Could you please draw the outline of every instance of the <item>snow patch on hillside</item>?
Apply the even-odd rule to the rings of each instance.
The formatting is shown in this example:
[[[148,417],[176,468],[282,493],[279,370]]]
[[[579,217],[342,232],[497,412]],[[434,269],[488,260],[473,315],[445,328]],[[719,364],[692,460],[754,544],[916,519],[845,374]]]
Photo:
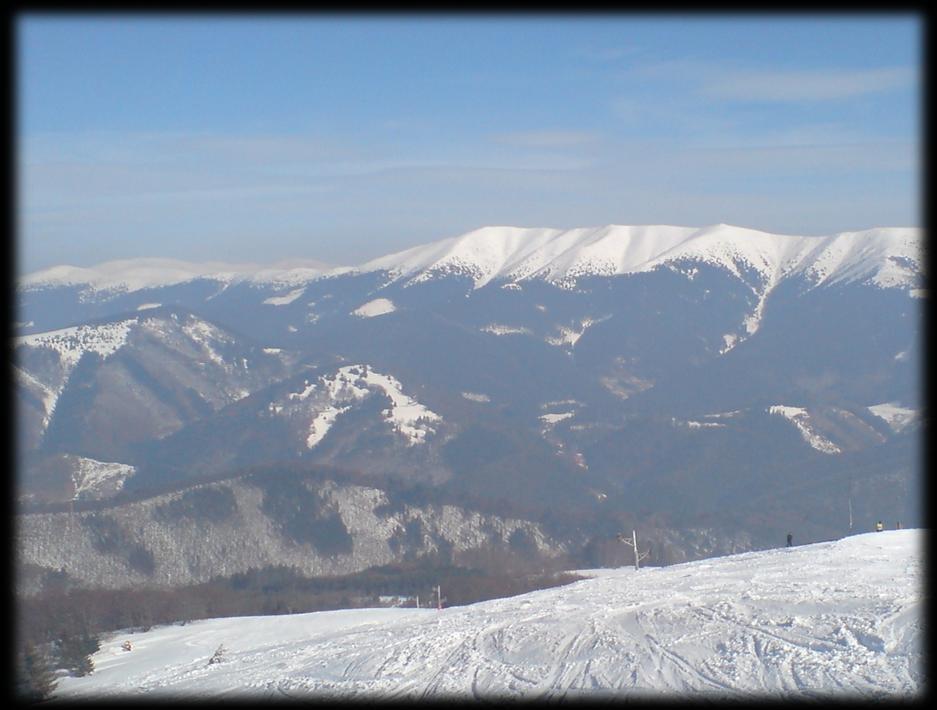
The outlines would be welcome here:
[[[598,318],[593,318],[589,317],[581,320],[578,328],[571,328],[564,326],[556,326],[557,336],[547,336],[546,341],[549,345],[560,346],[568,346],[573,347],[585,332],[589,328],[593,325],[609,319],[612,315],[608,315]]]
[[[149,310],[161,307],[162,303],[145,303],[138,306],[135,310],[140,311]]]
[[[694,420],[680,420],[676,418],[671,418],[671,423],[674,427],[679,426],[691,429],[714,428],[725,428],[726,424],[719,422],[709,422]]]
[[[772,405],[767,409],[768,413],[781,416],[792,422],[797,428],[805,442],[818,451],[828,454],[838,454],[843,452],[838,446],[818,433],[811,424],[809,414],[806,409],[783,405]]]
[[[896,402],[890,402],[871,406],[867,408],[872,414],[884,420],[895,433],[899,433],[910,426],[917,422],[919,418],[919,411],[901,406]]]
[[[105,359],[112,355],[126,343],[128,335],[135,320],[125,320],[116,322],[96,325],[83,325],[22,336],[14,338],[14,347],[43,348],[57,352],[62,369],[62,378],[53,386],[39,381],[32,375],[17,367],[20,375],[26,382],[36,384],[41,394],[45,411],[42,427],[44,431],[51,420],[58,398],[63,390],[73,369],[86,352],[93,352]]]
[[[217,327],[211,324],[196,318],[188,319],[182,327],[183,332],[202,349],[212,362],[224,368],[226,364],[224,359],[214,348],[220,344],[231,344],[231,338]]]
[[[43,415],[41,425],[41,431],[45,431],[50,421],[58,397],[64,384],[57,386],[51,386],[38,380],[34,375],[14,364],[14,375],[17,380],[19,385],[31,390],[38,396],[42,403],[43,409]]]
[[[134,474],[136,470],[134,466],[117,462],[104,462],[84,457],[78,457],[78,465],[73,473],[74,495],[75,500],[91,497],[105,489],[111,492],[116,492],[123,488],[125,481]]]
[[[730,411],[714,413],[702,415],[706,418],[714,418],[718,419],[725,418],[732,418],[736,417],[742,413],[742,410],[732,410]]]
[[[131,327],[136,321],[132,320],[125,320],[116,322],[97,325],[83,325],[17,337],[14,341],[16,347],[23,346],[45,348],[57,351],[63,364],[70,368],[74,366],[85,352],[94,352],[106,359],[124,345]]]
[[[393,429],[406,439],[408,446],[423,443],[427,435],[436,433],[432,423],[442,420],[440,416],[403,392],[401,383],[394,377],[380,373],[365,365],[348,365],[339,368],[334,375],[325,375],[312,382],[305,380],[301,391],[288,394],[288,400],[299,402],[309,400],[315,408],[315,414],[310,424],[306,444],[311,449],[321,442],[340,415],[348,411],[356,403],[370,396],[373,388],[390,397],[391,407],[382,411],[383,418]],[[283,408],[274,409],[274,402],[269,410],[277,414]]]
[[[396,306],[391,300],[384,298],[379,298],[368,302],[355,309],[351,314],[364,318],[375,317],[396,311]]]
[[[575,412],[563,412],[561,413],[551,413],[540,415],[539,419],[549,426],[553,426],[557,423],[575,416]]]
[[[658,568],[599,570],[596,576],[569,585],[438,611],[434,609],[355,609],[302,614],[215,619],[154,628],[146,632],[105,633],[90,676],[61,678],[54,697],[67,700],[143,697],[202,700],[232,697],[358,700],[473,699],[603,700],[699,698],[750,700],[920,700],[925,689],[924,531],[903,530],[864,534],[800,547],[747,553]],[[207,662],[222,643],[226,650],[221,664]],[[121,642],[130,639],[134,650],[122,651]]]
[[[304,287],[295,289],[283,295],[270,297],[264,300],[263,304],[278,306],[287,305],[295,301],[302,296],[306,289]]]
[[[468,392],[462,392],[461,395],[464,398],[468,400],[481,403],[485,403],[490,402],[490,398],[487,394]]]
[[[528,328],[501,324],[489,324],[479,329],[484,332],[496,335],[514,335],[518,334],[527,335],[531,335],[532,331]]]

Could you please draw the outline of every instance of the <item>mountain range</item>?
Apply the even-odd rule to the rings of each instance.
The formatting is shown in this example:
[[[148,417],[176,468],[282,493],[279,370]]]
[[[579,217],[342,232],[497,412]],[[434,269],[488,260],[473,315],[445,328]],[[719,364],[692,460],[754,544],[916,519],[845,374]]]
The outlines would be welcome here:
[[[921,521],[922,301],[927,297],[923,232],[910,228],[882,228],[824,236],[779,235],[726,225],[704,227],[612,226],[568,230],[489,227],[345,268],[306,260],[265,266],[137,258],[85,268],[60,266],[24,276],[16,285],[17,334],[14,340],[18,497],[24,517],[35,516],[27,563],[82,575],[61,556],[47,554],[65,524],[54,516],[111,517],[133,538],[133,518],[122,512],[160,496],[181,499],[203,486],[232,487],[245,476],[277,479],[290,470],[309,494],[355,485],[372,491],[372,510],[394,499],[404,514],[400,525],[448,506],[487,522],[526,520],[544,552],[577,549],[600,564],[613,536],[636,525],[649,532],[659,562],[775,545],[792,529],[800,541],[829,539],[882,518],[913,525]],[[151,570],[154,580],[173,554],[197,555],[189,540],[176,546],[164,538]],[[352,534],[346,570],[388,555],[358,555]],[[268,505],[262,527],[283,531]],[[416,540],[411,554],[439,547]],[[333,508],[347,528],[347,505]],[[240,515],[251,497],[234,496]],[[109,567],[117,576],[126,556]],[[288,538],[298,548],[314,541]]]

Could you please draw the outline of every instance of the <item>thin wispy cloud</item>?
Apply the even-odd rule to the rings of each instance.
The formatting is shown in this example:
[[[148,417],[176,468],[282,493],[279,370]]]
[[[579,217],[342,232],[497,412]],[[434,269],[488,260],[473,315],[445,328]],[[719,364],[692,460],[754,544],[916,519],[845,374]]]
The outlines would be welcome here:
[[[495,142],[515,146],[539,148],[561,148],[579,146],[596,143],[600,137],[597,133],[582,131],[523,131],[493,134],[492,138]]]
[[[641,52],[641,48],[634,46],[599,46],[595,47],[584,47],[573,53],[577,56],[596,63],[606,63],[615,62],[624,58],[633,56]]]
[[[815,70],[781,71],[764,70],[756,71],[728,71],[723,74],[703,77],[699,93],[709,98],[738,101],[779,102],[834,101],[909,87],[915,81],[915,72],[906,66],[888,68],[861,70],[822,69]]]

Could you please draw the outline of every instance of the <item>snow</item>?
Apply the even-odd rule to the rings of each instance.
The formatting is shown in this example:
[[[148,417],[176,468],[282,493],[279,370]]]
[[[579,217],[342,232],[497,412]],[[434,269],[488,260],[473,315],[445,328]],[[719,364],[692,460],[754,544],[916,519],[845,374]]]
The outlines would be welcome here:
[[[17,337],[13,340],[16,347],[23,346],[48,348],[57,351],[62,362],[68,367],[73,367],[85,352],[94,352],[105,358],[117,351],[125,342],[134,320],[124,320],[116,322],[97,325],[83,325]]]
[[[43,419],[43,429],[49,424],[59,396],[63,390],[73,369],[86,352],[94,352],[106,359],[123,346],[135,320],[125,320],[97,325],[84,325],[21,336],[14,338],[14,347],[24,347],[43,348],[53,350],[57,353],[62,367],[62,378],[53,387],[41,382],[32,375],[17,367],[18,376],[39,388],[43,401],[45,412]]]
[[[278,306],[290,304],[302,296],[306,289],[304,288],[297,288],[284,295],[270,297],[264,300],[263,304]]]
[[[212,346],[221,343],[227,344],[231,342],[231,338],[218,328],[211,324],[196,318],[191,318],[182,327],[183,332],[197,344],[201,347],[203,351],[207,354],[211,361],[220,366],[225,367],[225,360]]]
[[[119,490],[123,487],[125,480],[135,473],[135,467],[131,465],[117,462],[104,462],[84,457],[79,457],[77,470],[73,475],[73,481],[75,489],[74,499],[78,500],[106,486]]]
[[[555,326],[560,335],[546,338],[546,343],[557,346],[574,346],[589,327],[595,324],[609,319],[612,315],[608,315],[598,318],[586,318],[581,320],[578,329],[569,328],[565,326]]]
[[[915,228],[882,228],[824,236],[781,235],[723,224],[700,228],[663,225],[630,226],[616,225],[565,230],[544,228],[488,227],[372,260],[359,267],[356,272],[388,271],[394,280],[406,279],[407,286],[440,276],[458,274],[470,277],[476,290],[499,278],[513,285],[528,279],[541,279],[569,289],[581,276],[630,274],[668,267],[690,279],[697,277],[698,267],[682,268],[682,263],[707,263],[746,280],[745,270],[756,273],[761,283],[751,284],[760,301],[745,327],[750,335],[756,330],[761,318],[764,298],[784,277],[800,273],[816,284],[858,281],[882,287],[914,287],[923,260],[923,232]]]
[[[86,677],[62,677],[53,697],[64,700],[137,698],[206,700],[215,699],[331,698],[341,700],[444,699],[735,699],[888,700],[921,698],[924,688],[923,530],[901,530],[855,535],[837,541],[748,553],[659,568],[594,570],[589,578],[566,586],[444,610],[405,608],[357,609],[277,616],[214,619],[154,628],[146,632],[107,634],[94,658],[95,671]],[[221,663],[207,663],[223,644]],[[129,653],[119,648],[126,639],[134,645]]]
[[[64,382],[58,386],[50,386],[40,381],[29,372],[15,365],[14,366],[14,373],[19,385],[29,388],[33,388],[41,399],[43,407],[42,429],[44,432],[50,421],[59,395],[64,386]]]
[[[529,328],[500,324],[490,324],[481,328],[480,331],[496,335],[513,335],[518,334],[529,335],[533,333]]]
[[[690,428],[723,428],[727,426],[721,423],[715,422],[702,422],[694,420],[687,420],[686,425]]]
[[[761,283],[751,284],[760,301],[745,327],[750,335],[758,326],[765,295],[787,276],[804,275],[815,285],[857,281],[883,288],[906,288],[912,297],[923,296],[918,282],[923,260],[923,231],[916,228],[880,228],[822,236],[783,235],[723,224],[699,228],[664,225],[614,225],[568,229],[491,226],[371,260],[358,267],[332,267],[312,260],[284,262],[270,266],[219,262],[194,263],[171,259],[152,258],[111,261],[93,267],[57,266],[19,278],[19,288],[28,290],[53,286],[84,285],[88,294],[100,291],[126,292],[206,279],[222,282],[222,290],[237,282],[294,287],[302,286],[313,280],[378,271],[390,273],[389,283],[403,279],[408,286],[444,275],[462,275],[471,279],[475,290],[497,279],[506,282],[501,288],[520,289],[524,280],[538,279],[569,289],[583,276],[637,274],[665,266],[693,280],[699,272],[698,263],[708,263],[746,281],[746,272],[756,273]]]
[[[318,413],[310,424],[309,431],[306,441],[307,448],[312,449],[322,440],[336,420],[339,415],[344,413],[350,409],[350,406],[341,407],[330,406]]]
[[[721,355],[726,353],[733,349],[740,341],[738,335],[733,333],[725,334],[723,336],[724,347],[719,350],[719,354]]]
[[[461,395],[464,398],[468,400],[481,403],[485,403],[490,402],[490,398],[487,394],[468,392],[462,392]]]
[[[742,413],[742,410],[733,410],[729,411],[715,413],[705,414],[704,417],[709,418],[732,418],[737,416]]]
[[[194,262],[165,258],[139,258],[105,262],[91,267],[60,265],[29,274],[19,279],[19,287],[28,290],[57,286],[83,286],[92,292],[130,292],[179,284],[199,279],[218,281],[226,288],[233,283],[244,281],[260,284],[293,285],[315,279],[334,268],[320,262],[303,260],[267,265],[249,263],[207,262]]]
[[[823,453],[830,454],[836,454],[841,453],[841,449],[832,442],[823,437],[811,426],[809,413],[804,408],[782,405],[771,405],[767,411],[771,414],[780,415],[792,422],[796,427],[804,440],[813,448]]]
[[[321,376],[312,383],[305,379],[302,391],[287,394],[290,401],[310,400],[316,409],[310,425],[306,443],[309,449],[320,443],[340,415],[348,411],[355,402],[360,401],[371,395],[371,388],[377,388],[390,398],[392,406],[382,411],[383,418],[392,428],[406,439],[408,446],[423,443],[427,435],[436,432],[430,422],[442,421],[440,416],[403,392],[401,383],[394,377],[380,373],[365,365],[357,364],[340,367],[334,375]]]
[[[895,433],[899,433],[917,421],[919,417],[919,411],[901,406],[896,402],[890,402],[867,407],[872,414],[884,420]]]
[[[434,433],[434,429],[427,422],[441,421],[441,417],[424,406],[414,399],[403,393],[401,383],[391,376],[381,374],[369,368],[365,375],[365,381],[370,385],[374,385],[382,389],[392,400],[392,405],[390,409],[383,412],[386,420],[400,433],[406,437],[410,445],[422,443],[428,433]]]
[[[364,318],[375,317],[396,311],[396,306],[391,300],[384,298],[379,298],[368,302],[355,309],[352,314]]]
[[[575,412],[565,412],[561,413],[550,413],[542,415],[538,418],[546,424],[552,426],[559,422],[574,416]]]
[[[135,309],[138,311],[149,310],[153,309],[158,308],[163,304],[160,303],[145,303],[140,305]]]

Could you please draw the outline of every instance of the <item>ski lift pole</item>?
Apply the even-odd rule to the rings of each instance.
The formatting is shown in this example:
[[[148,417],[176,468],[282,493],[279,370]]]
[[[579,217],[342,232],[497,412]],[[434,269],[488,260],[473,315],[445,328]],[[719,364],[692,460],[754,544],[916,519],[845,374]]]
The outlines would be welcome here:
[[[633,529],[631,538],[629,539],[623,536],[619,535],[619,538],[626,544],[633,547],[635,559],[635,570],[638,571],[640,560],[644,559],[649,555],[649,550],[642,554],[640,552],[639,554],[636,537],[636,531]]]

